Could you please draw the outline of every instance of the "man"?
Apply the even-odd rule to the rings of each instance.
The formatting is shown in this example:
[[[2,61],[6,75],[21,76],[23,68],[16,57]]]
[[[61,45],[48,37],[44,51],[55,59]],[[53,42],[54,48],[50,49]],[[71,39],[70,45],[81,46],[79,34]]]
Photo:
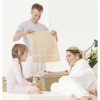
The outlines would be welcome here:
[[[23,38],[24,42],[28,48],[29,50],[29,56],[27,60],[27,66],[30,66],[28,67],[30,68],[26,69],[26,73],[29,74],[25,76],[28,77],[29,77],[29,76],[37,73],[41,71],[44,72],[42,71],[46,70],[45,66],[46,67],[44,63],[33,63],[32,60],[32,50],[28,39],[27,35],[35,31],[48,31],[48,28],[44,25],[38,22],[41,17],[41,16],[43,12],[43,7],[39,4],[35,3],[37,4],[33,4],[31,10],[31,19],[27,21],[26,21],[21,24],[20,25],[15,33],[13,40],[14,41],[16,41],[22,38]],[[57,39],[57,35],[56,31],[52,30],[51,33],[54,37],[55,35],[56,41]]]

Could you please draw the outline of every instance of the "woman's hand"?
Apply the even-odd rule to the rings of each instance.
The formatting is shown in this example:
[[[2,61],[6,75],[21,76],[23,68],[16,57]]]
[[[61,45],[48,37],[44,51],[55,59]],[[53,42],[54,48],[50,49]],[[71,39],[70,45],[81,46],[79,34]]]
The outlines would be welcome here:
[[[88,92],[93,95],[97,96],[97,89],[95,88],[90,88],[92,89],[88,89]]]

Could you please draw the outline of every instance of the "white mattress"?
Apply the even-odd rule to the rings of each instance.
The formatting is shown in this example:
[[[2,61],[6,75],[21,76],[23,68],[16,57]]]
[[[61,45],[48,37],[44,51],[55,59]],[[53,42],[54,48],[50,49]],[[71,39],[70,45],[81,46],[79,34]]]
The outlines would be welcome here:
[[[3,96],[3,100],[75,100],[71,98],[66,96],[67,95],[56,93],[46,92],[42,92],[44,93],[40,95],[32,94],[19,94],[11,93],[3,92],[2,95]],[[96,97],[93,97],[93,100],[97,100]]]

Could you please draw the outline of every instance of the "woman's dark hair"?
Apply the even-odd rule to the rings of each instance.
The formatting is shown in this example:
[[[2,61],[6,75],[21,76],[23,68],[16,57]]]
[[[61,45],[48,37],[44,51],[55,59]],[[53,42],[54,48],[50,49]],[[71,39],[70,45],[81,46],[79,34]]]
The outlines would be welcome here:
[[[37,3],[36,3],[32,5],[31,10],[36,9],[39,11],[43,11],[43,6]]]
[[[20,58],[27,50],[28,52],[28,48],[23,44],[15,44],[12,49],[12,58],[18,58],[21,69],[21,74],[22,72],[22,66],[20,60]]]

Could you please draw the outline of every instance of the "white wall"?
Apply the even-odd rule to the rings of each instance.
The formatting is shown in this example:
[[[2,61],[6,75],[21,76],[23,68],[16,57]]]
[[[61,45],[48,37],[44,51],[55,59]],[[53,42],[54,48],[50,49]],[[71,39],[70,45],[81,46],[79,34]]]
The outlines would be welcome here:
[[[86,50],[93,42],[93,41],[96,37],[96,16],[96,0],[50,0],[50,6],[49,4],[50,10],[50,27],[56,29],[58,32],[59,41],[58,43],[61,59],[62,60],[58,63],[54,65],[54,63],[51,65],[56,66],[57,69],[63,68],[62,69],[66,68],[67,64],[66,66],[65,50],[69,47],[72,46],[76,46],[83,50]],[[49,68],[51,68],[50,66]]]
[[[8,68],[10,64],[11,60],[11,55],[10,55],[12,44],[13,46],[12,38],[19,24],[24,21],[30,18],[30,9],[32,4],[36,2],[42,4],[44,7],[44,12],[42,17],[40,21],[52,29],[53,29],[57,30],[58,34],[59,40],[58,44],[61,58],[61,61],[56,63],[51,63],[47,64],[47,69],[50,70],[62,70],[66,69],[67,65],[65,55],[65,51],[68,47],[73,45],[77,46],[81,49],[83,50],[88,48],[96,37],[96,0],[3,0],[3,32],[2,36],[3,42],[3,48],[2,46],[3,54],[3,76],[5,76]],[[21,41],[18,42],[22,42],[22,39]]]
[[[49,27],[49,20],[48,3],[49,5],[48,0],[47,1],[45,0],[3,0],[3,9],[2,7],[3,11],[2,9],[3,14],[2,12],[3,18],[3,31],[2,36],[3,42],[2,47],[3,45],[2,49],[3,57],[2,61],[3,65],[2,63],[3,67],[3,76],[5,76],[8,69],[10,65],[11,59],[11,50],[13,43],[12,39],[15,31],[16,31],[17,28],[20,23],[29,19],[31,15],[30,12],[31,12],[31,8],[32,4],[37,3],[38,3],[42,4],[44,8],[45,8],[42,16],[40,22],[44,24],[48,27]],[[21,42],[22,42],[22,40],[18,41]]]

